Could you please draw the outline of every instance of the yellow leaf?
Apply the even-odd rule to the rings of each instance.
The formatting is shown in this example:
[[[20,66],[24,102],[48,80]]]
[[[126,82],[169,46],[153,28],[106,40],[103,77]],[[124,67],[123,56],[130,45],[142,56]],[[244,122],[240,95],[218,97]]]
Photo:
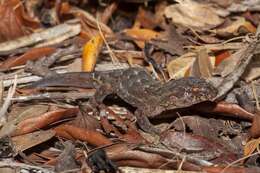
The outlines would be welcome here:
[[[248,142],[247,143],[244,148],[244,156],[248,156],[252,154],[258,147],[260,143],[260,138],[256,139],[253,139]]]
[[[141,29],[137,28],[133,28],[131,29],[125,29],[124,32],[126,35],[135,39],[135,43],[139,46],[137,47],[144,48],[145,41],[148,41],[159,36],[159,33],[155,31],[148,29]]]
[[[97,58],[100,52],[103,45],[103,40],[102,38],[99,34],[95,36],[85,44],[83,49],[82,64],[82,71],[88,72],[93,71],[97,60]]]

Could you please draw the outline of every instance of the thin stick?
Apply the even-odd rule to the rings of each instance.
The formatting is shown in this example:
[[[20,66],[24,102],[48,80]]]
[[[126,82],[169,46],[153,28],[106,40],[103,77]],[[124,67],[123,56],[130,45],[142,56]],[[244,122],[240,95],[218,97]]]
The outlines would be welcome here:
[[[255,85],[255,81],[252,81],[251,84],[254,97],[256,101],[256,104],[257,110],[260,110],[259,100],[258,99],[256,90]]]
[[[118,63],[119,61],[112,50],[107,42],[101,29],[100,24],[98,20],[98,18],[96,18],[97,25],[100,35],[102,38],[106,46],[108,51],[113,63]]]

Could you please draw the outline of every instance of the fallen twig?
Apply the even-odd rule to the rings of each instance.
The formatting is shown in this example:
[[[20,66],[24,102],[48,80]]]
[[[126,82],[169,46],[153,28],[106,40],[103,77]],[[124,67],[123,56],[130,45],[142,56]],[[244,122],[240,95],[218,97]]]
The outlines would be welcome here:
[[[11,51],[15,49],[33,45],[47,41],[56,39],[60,37],[64,37],[64,35],[66,35],[70,36],[65,39],[77,35],[80,31],[81,30],[80,25],[77,21],[78,20],[74,20],[63,24],[58,25],[49,29],[43,30],[44,31],[34,33],[30,35],[19,38],[15,40],[10,41],[1,43],[0,46],[0,53],[2,52]],[[67,34],[71,32],[74,34]]]

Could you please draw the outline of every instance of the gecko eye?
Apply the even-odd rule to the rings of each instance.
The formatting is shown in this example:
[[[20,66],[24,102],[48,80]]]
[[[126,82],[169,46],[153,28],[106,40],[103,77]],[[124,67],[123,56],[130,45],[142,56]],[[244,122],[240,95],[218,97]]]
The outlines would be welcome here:
[[[176,95],[171,95],[170,97],[170,101],[176,100],[177,99]]]

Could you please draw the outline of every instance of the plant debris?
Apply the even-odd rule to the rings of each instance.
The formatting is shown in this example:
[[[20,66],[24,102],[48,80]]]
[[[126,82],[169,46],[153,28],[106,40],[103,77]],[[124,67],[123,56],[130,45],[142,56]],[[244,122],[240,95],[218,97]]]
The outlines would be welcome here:
[[[259,48],[260,44],[260,5],[258,1],[232,0],[227,1],[165,0],[76,0],[72,1],[48,0],[3,0],[0,4],[0,13],[3,18],[0,23],[0,172],[42,172],[46,173],[63,172],[158,172],[213,173],[259,172],[260,120],[259,116],[260,78]]]

